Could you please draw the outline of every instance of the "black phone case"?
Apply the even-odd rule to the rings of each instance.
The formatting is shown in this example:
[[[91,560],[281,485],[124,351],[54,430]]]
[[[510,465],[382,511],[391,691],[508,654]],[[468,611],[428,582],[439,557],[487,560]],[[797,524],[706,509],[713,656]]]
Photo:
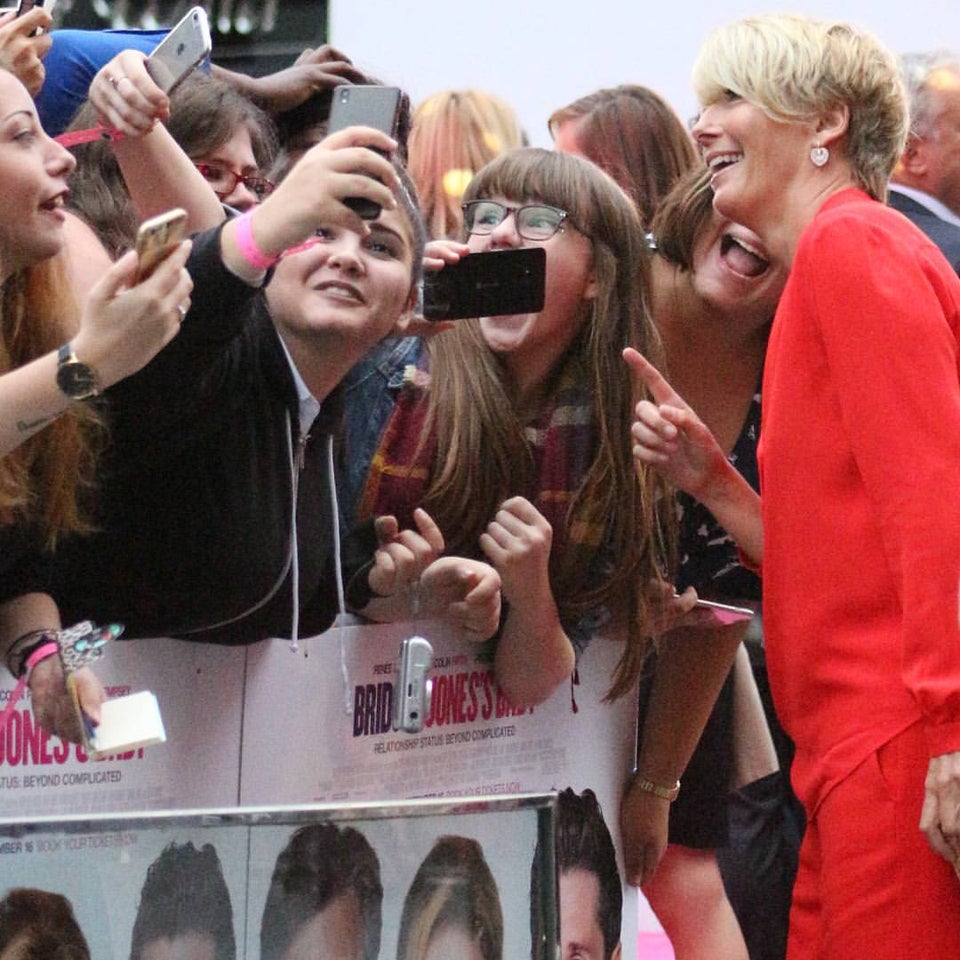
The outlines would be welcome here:
[[[491,316],[503,316],[539,312],[544,306],[546,253],[542,247],[526,247],[469,254],[456,264],[447,265],[437,272],[425,274],[423,306],[425,319],[434,321]]]
[[[328,125],[328,133],[332,133],[350,126],[360,125],[372,127],[395,137],[401,93],[399,88],[374,85],[341,85],[334,89]],[[380,215],[381,206],[366,198],[353,197],[344,199],[345,204],[356,212],[363,220],[374,220]]]

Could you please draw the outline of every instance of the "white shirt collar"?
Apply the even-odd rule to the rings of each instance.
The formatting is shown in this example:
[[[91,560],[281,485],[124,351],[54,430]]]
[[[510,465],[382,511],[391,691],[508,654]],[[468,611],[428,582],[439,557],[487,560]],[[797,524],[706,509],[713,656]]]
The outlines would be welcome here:
[[[918,203],[939,218],[960,227],[960,218],[948,207],[935,197],[923,191],[898,183],[890,182],[889,187],[890,191],[901,193]]]
[[[299,423],[301,436],[306,436],[321,409],[321,403],[313,396],[302,377],[282,337],[278,334],[279,339],[288,362],[297,392],[299,404]]]

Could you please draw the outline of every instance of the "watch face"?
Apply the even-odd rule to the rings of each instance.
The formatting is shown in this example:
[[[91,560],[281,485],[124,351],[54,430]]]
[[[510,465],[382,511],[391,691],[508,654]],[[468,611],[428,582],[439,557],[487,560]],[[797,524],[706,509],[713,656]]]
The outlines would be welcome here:
[[[97,394],[97,382],[95,374],[89,366],[78,361],[62,363],[57,370],[57,385],[70,399],[85,399]]]

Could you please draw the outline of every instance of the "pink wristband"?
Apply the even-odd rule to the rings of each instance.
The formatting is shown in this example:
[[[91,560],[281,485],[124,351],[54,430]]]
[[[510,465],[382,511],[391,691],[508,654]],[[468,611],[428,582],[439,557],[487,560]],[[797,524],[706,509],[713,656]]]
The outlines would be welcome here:
[[[58,653],[58,644],[52,641],[34,650],[27,659],[24,674],[20,677],[14,690],[11,694],[7,705],[0,716],[0,735],[4,731],[27,684],[33,667],[38,663]]]
[[[63,133],[53,138],[57,143],[66,148],[99,140],[109,140],[114,141],[125,139],[125,134],[118,130],[100,125],[88,129]]]
[[[239,251],[244,259],[253,269],[265,271],[278,262],[280,256],[274,256],[264,253],[257,244],[252,231],[252,210],[238,217],[233,221],[236,227],[234,235]]]

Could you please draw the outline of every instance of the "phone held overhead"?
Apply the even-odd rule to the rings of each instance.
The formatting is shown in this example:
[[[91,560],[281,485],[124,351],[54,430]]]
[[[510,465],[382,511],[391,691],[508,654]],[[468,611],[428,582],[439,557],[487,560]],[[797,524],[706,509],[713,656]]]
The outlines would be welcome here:
[[[342,85],[335,88],[328,125],[328,133],[333,133],[351,126],[365,126],[374,128],[395,138],[401,99],[400,88],[375,85]],[[381,206],[366,198],[350,197],[342,201],[363,219],[372,220],[380,216]]]
[[[168,95],[211,53],[212,45],[207,14],[203,7],[196,6],[191,8],[146,59],[146,67],[155,83]]]

